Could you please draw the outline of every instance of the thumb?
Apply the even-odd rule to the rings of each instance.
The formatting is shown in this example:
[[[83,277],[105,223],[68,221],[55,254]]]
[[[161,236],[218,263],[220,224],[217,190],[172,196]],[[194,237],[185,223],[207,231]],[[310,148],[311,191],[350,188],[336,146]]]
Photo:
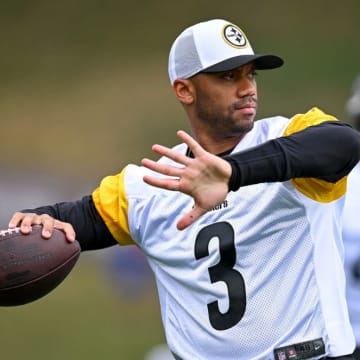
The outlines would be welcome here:
[[[195,204],[195,205],[192,209],[192,210],[187,213],[178,221],[177,225],[177,229],[179,230],[183,230],[195,222],[196,220],[207,212],[207,210]]]

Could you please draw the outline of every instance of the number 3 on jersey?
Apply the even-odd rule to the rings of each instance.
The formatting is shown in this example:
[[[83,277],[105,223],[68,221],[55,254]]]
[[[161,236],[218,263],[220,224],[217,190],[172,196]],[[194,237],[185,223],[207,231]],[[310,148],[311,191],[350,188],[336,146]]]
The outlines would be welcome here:
[[[208,269],[211,283],[222,281],[227,285],[229,302],[228,310],[224,313],[220,312],[218,301],[213,301],[207,305],[210,323],[217,330],[225,330],[234,326],[240,321],[244,314],[246,306],[246,294],[245,285],[243,277],[238,271],[233,268],[236,262],[236,253],[234,233],[233,227],[228,222],[219,222],[207,226],[200,231],[197,236],[195,242],[195,258],[198,260],[210,255],[209,254],[209,244],[211,239],[217,238],[219,242],[220,261],[215,265]]]

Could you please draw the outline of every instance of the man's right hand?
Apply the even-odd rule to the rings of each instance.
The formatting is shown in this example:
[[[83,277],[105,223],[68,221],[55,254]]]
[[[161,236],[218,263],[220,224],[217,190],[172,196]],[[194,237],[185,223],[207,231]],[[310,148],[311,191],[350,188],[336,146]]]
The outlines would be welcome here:
[[[178,131],[177,135],[187,145],[194,155],[194,159],[162,145],[153,145],[152,150],[158,154],[167,157],[180,165],[177,166],[154,161],[146,158],[142,160],[142,165],[147,168],[159,174],[166,175],[163,177],[146,175],[142,178],[147,184],[164,189],[174,191],[179,191],[185,194],[192,196],[194,200],[194,204],[193,208],[183,215],[177,223],[177,229],[182,230],[189,226],[200,217],[225,200],[229,190],[229,181],[232,171],[231,165],[226,161],[215,155],[208,152],[193,138],[184,131]]]
[[[32,225],[43,225],[42,235],[44,239],[49,239],[51,236],[54,228],[60,230],[64,232],[68,241],[72,243],[75,239],[75,232],[73,226],[69,223],[64,222],[57,220],[50,216],[46,214],[39,215],[34,213],[27,213],[17,212],[13,214],[13,215],[8,225],[10,229],[17,227],[19,227],[21,232],[24,234],[29,234],[32,229]]]

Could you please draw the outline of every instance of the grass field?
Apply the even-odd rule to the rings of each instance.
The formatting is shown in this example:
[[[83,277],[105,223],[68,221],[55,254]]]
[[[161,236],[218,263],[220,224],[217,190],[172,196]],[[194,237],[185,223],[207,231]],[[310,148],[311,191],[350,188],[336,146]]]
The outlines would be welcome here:
[[[25,359],[49,359],[53,360],[74,359],[87,359],[91,360],[102,359],[143,359],[145,354],[156,344],[163,342],[162,330],[156,294],[152,291],[145,292],[142,299],[137,298],[131,299],[112,288],[113,284],[106,280],[105,273],[97,260],[85,254],[67,279],[49,295],[35,302],[19,307],[1,308],[0,339],[2,351],[2,358],[16,360]]]
[[[176,141],[175,130],[188,128],[182,108],[174,99],[167,76],[167,57],[171,41],[186,26],[200,20],[216,17],[226,18],[240,25],[246,32],[255,49],[261,52],[273,52],[285,57],[286,63],[283,69],[260,73],[258,80],[260,102],[259,117],[277,114],[290,115],[318,106],[340,118],[345,118],[344,107],[353,78],[360,72],[359,22],[360,8],[358,0],[310,0],[285,2],[281,0],[248,2],[231,0],[220,3],[207,0],[162,1],[158,0],[129,2],[110,0],[86,0],[53,2],[42,0],[20,1],[2,0],[0,7],[0,40],[2,45],[0,60],[0,100],[1,118],[0,167],[21,191],[12,188],[14,200],[0,205],[12,212],[12,204],[27,200],[28,208],[36,204],[36,198],[21,196],[28,185],[25,173],[41,170],[41,177],[47,178],[46,201],[53,202],[63,195],[56,188],[60,182],[65,194],[81,194],[96,184],[105,174],[117,172],[128,162],[138,162],[144,156],[151,156],[150,147],[155,141],[171,145]],[[65,359],[90,360],[101,359],[141,360],[148,349],[164,340],[155,291],[148,291],[143,299],[130,302],[124,297],[114,293],[98,258],[85,254],[69,278],[55,291],[40,301],[19,308],[0,308],[0,332],[1,358],[13,360]],[[0,189],[9,198],[9,187]]]

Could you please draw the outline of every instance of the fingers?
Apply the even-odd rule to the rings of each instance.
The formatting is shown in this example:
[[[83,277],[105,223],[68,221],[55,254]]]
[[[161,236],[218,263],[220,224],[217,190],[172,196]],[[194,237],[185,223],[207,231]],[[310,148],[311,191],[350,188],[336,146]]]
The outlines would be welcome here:
[[[152,148],[153,151],[163,156],[165,156],[177,162],[186,165],[192,160],[187,156],[171,149],[167,147],[158,144],[154,144]],[[206,151],[202,147],[196,140],[183,130],[180,130],[176,133],[179,139],[186,143],[195,157],[202,155]]]
[[[183,171],[183,168],[166,164],[159,163],[149,159],[146,158],[141,161],[142,165],[153,171],[157,172],[164,175],[172,176],[176,177],[180,177]]]
[[[145,175],[143,178],[144,182],[150,185],[168,190],[175,191],[179,191],[180,184],[178,179],[164,178],[153,177],[151,176]]]
[[[194,155],[196,157],[197,157],[203,154],[205,151],[199,143],[192,137],[184,131],[183,130],[179,130],[177,133],[177,135],[182,141],[186,143]]]
[[[160,163],[146,158],[142,159],[141,164],[145,167],[155,172],[168,176],[174,177],[177,179],[159,179],[155,177],[145,176],[144,181],[149,184],[154,186],[171,190],[179,190],[179,183],[178,179],[180,179],[184,172],[185,167],[190,165],[193,160],[184,154],[178,152],[163,145],[156,144],[152,146],[152,150],[158,154],[185,166],[175,166],[168,164]],[[193,152],[195,155],[205,151],[193,138],[184,131],[179,130],[178,133],[179,138],[185,142]]]
[[[30,233],[32,229],[30,225],[37,224],[41,224],[41,220],[36,214],[30,213],[26,213],[16,212],[12,217],[10,220],[8,225],[10,229],[12,228],[19,227],[22,233],[26,234]]]
[[[62,222],[58,220],[56,220],[54,221],[54,225],[53,227],[64,232],[66,236],[66,239],[70,242],[74,242],[76,238],[76,234],[74,229],[72,225],[70,223]]]
[[[183,230],[194,223],[195,221],[207,212],[207,210],[196,205],[195,205],[193,209],[187,213],[178,221],[177,225],[177,229],[179,230]]]
[[[157,144],[152,146],[152,150],[159,155],[164,156],[176,162],[185,166],[190,165],[193,160],[185,154],[179,152],[165,146]],[[180,177],[182,173],[183,167],[178,167],[159,163],[146,158],[141,161],[143,166],[147,167],[149,169],[162,174],[171,176]],[[179,130],[177,133],[178,137],[188,145],[194,155],[197,156],[207,152],[189,135],[185,131]]]
[[[180,164],[186,165],[188,164],[190,159],[185,155],[173,150],[173,149],[164,146],[162,145],[156,144],[152,146],[152,150],[156,153],[162,156],[165,156],[170,159]]]
[[[12,228],[19,227],[21,232],[25,234],[29,234],[32,230],[32,225],[42,225],[42,235],[44,239],[49,239],[52,235],[53,229],[57,229],[64,232],[68,241],[72,243],[75,239],[75,232],[71,224],[59,221],[46,214],[38,215],[34,213],[26,213],[16,212],[12,217],[8,225],[10,229]]]
[[[144,182],[150,185],[160,188],[175,191],[179,191],[185,194],[192,196],[195,202],[195,207],[181,218],[177,224],[177,228],[181,230],[185,229],[210,209],[217,204],[222,202],[228,193],[228,179],[231,174],[231,166],[227,162],[212,154],[206,151],[197,141],[184,131],[181,130],[177,132],[178,137],[186,144],[193,153],[194,157],[190,157],[173,149],[157,144],[152,146],[152,150],[158,154],[168,158],[183,166],[176,166],[146,159],[142,159],[142,165],[147,168],[159,174],[167,176],[163,177],[147,175],[143,177]]]

